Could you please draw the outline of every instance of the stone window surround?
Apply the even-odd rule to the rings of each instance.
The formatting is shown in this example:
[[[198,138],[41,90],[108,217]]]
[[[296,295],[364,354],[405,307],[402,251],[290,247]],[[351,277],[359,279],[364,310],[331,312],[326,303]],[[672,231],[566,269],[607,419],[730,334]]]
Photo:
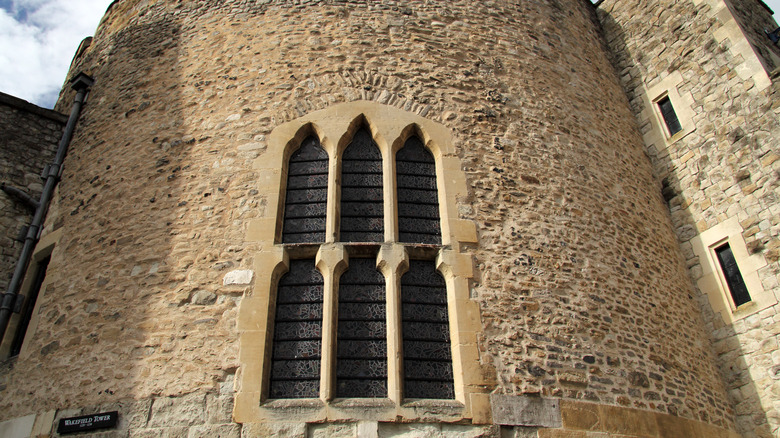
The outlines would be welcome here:
[[[32,257],[28,265],[28,269],[20,289],[21,293],[28,296],[34,280],[36,276],[39,262],[52,254],[54,248],[59,241],[62,235],[62,229],[57,229],[41,238],[34,249]],[[0,358],[7,358],[10,352],[16,328],[20,322],[21,315],[13,313],[0,348]],[[38,295],[24,339],[30,339],[37,329],[39,307],[43,299],[46,287],[49,282],[49,278],[45,278],[40,288]],[[24,342],[22,346],[21,350],[18,356],[26,356],[28,347],[28,343]]]
[[[701,276],[697,281],[698,288],[706,295],[714,312],[720,314],[725,324],[731,324],[763,310],[777,304],[777,299],[771,290],[765,290],[759,277],[758,271],[768,264],[762,253],[749,254],[746,244],[742,235],[743,229],[736,217],[733,217],[701,233],[691,240],[694,252],[698,256],[702,272]],[[729,243],[751,298],[751,301],[736,307],[714,250],[725,243]]]
[[[240,365],[234,414],[236,421],[244,423],[288,421],[294,411],[295,421],[314,422],[359,419],[378,421],[396,421],[398,417],[409,420],[422,417],[448,422],[470,419],[475,423],[490,422],[489,398],[480,364],[476,340],[481,328],[478,304],[470,299],[469,281],[473,276],[472,254],[464,252],[478,242],[474,222],[458,219],[457,200],[467,195],[466,178],[452,144],[451,134],[446,127],[415,114],[375,102],[360,101],[334,105],[278,126],[270,133],[267,151],[254,162],[260,178],[259,189],[268,202],[265,215],[250,222],[246,240],[260,244],[262,250],[254,256],[254,265],[257,275],[253,290],[241,303],[238,320],[240,339]],[[350,254],[356,252],[378,254],[378,268],[386,277],[389,300],[400,300],[400,279],[407,267],[409,257],[433,260],[446,280],[455,393],[455,400],[401,400],[400,356],[388,362],[388,399],[332,399],[335,364],[332,337],[323,336],[323,369],[321,399],[266,400],[270,359],[270,330],[276,284],[286,271],[290,258],[316,257],[316,264],[323,276],[325,297],[323,313],[328,316],[337,304],[333,299],[340,274],[346,269]],[[338,188],[340,156],[358,129],[365,124],[383,155],[384,225],[385,243],[351,244],[336,242],[338,227]],[[322,244],[280,244],[287,163],[292,153],[308,135],[316,135],[329,156],[328,212],[326,222],[326,242]],[[398,244],[398,230],[394,162],[395,154],[412,135],[417,135],[435,158],[442,236],[442,246]],[[388,326],[390,351],[397,351],[401,341],[400,331]],[[388,302],[388,321],[400,324],[399,303]],[[323,334],[332,332],[334,328],[326,319],[323,323]]]
[[[677,87],[683,83],[683,77],[679,71],[675,71],[653,86],[644,87],[643,99],[645,107],[641,114],[642,118],[650,121],[651,129],[643,135],[646,146],[655,145],[660,157],[668,154],[667,148],[696,130],[693,120],[694,112],[694,97],[689,93],[680,94]],[[682,130],[671,136],[661,113],[658,103],[664,97],[668,97],[674,109],[681,126]]]

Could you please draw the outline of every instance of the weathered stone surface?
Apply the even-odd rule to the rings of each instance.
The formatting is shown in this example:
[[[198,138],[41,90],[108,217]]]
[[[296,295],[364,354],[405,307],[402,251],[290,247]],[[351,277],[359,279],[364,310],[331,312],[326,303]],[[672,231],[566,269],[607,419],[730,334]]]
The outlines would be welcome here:
[[[155,399],[152,404],[148,423],[148,427],[157,427],[190,426],[204,423],[206,418],[206,395],[198,393],[175,398],[171,397]]]
[[[251,283],[253,276],[253,271],[249,270],[236,270],[230,272],[226,274],[223,280],[223,285],[247,285]]]
[[[0,184],[21,190],[37,202],[40,198],[42,187],[40,175],[45,166],[53,161],[54,157],[67,117],[54,111],[42,108],[0,92]],[[21,229],[32,221],[34,210],[7,193],[0,191],[0,290],[6,291],[20,253],[23,244],[16,240],[20,235]],[[18,317],[13,317],[8,333],[14,334]],[[10,344],[6,343],[6,348],[10,348]]]
[[[643,134],[651,133],[653,113],[646,108],[648,90],[677,74],[680,78],[671,91],[690,97],[689,102],[675,102],[677,114],[687,114],[690,132],[679,138],[664,139],[663,132],[646,145],[656,178],[662,185],[690,275],[696,281],[702,280],[706,260],[701,260],[692,249],[690,240],[732,218],[737,218],[748,254],[763,256],[768,264],[758,271],[759,282],[774,300],[779,297],[780,211],[777,206],[778,195],[776,146],[780,133],[780,111],[777,104],[780,91],[777,80],[770,82],[768,73],[774,70],[780,57],[780,49],[767,38],[763,30],[778,26],[761,1],[748,0],[662,0],[649,2],[641,8],[623,1],[607,0],[600,5],[598,14],[612,58]],[[766,369],[778,363],[771,356],[777,349],[774,344],[761,342],[775,336],[769,327],[779,308],[775,305],[749,316],[736,315],[733,324],[724,320],[723,312],[732,313],[723,303],[731,298],[718,296],[719,303],[707,298],[708,291],[697,288],[696,293],[705,325],[718,356],[718,365],[726,380],[729,409],[735,411],[740,432],[751,437],[768,422],[772,434],[780,434],[780,422],[770,417],[768,406],[775,406],[780,382],[762,379]],[[656,382],[632,376],[635,387],[652,389]],[[656,24],[675,30],[670,32],[654,32]],[[680,388],[668,395],[678,398]],[[684,414],[674,409],[667,409],[670,414]]]
[[[493,416],[493,422],[498,425],[513,426],[532,426],[552,428],[561,427],[562,422],[561,418],[560,401],[551,399],[545,399],[537,397],[502,395],[491,395],[491,401]]]
[[[245,238],[251,220],[275,214],[280,193],[268,194],[254,163],[270,152],[263,138],[280,124],[342,102],[373,101],[431,119],[446,126],[454,152],[444,162],[468,175],[452,214],[457,216],[475,262],[467,292],[484,324],[467,335],[481,355],[470,359],[468,372],[494,376],[498,392],[633,406],[729,425],[732,417],[689,294],[692,289],[663,199],[646,157],[630,105],[608,60],[590,3],[572,0],[536,2],[412,1],[406,2],[246,1],[152,2],[125,0],[113,3],[89,50],[75,58],[73,70],[85,70],[98,78],[66,164],[61,188],[46,224],[64,233],[52,257],[51,295],[43,301],[31,355],[20,359],[12,373],[4,374],[0,418],[23,414],[31,404],[42,410],[98,404],[124,398],[154,399],[148,428],[200,428],[211,415],[203,391],[215,391],[238,366],[237,307],[225,289],[226,269],[249,270],[262,248]],[[242,435],[285,433],[302,436],[307,431],[288,423],[246,426]],[[628,370],[641,370],[649,379],[632,388]],[[60,341],[56,354],[40,355],[42,347]],[[73,382],[72,369],[87,377]],[[59,107],[64,108],[72,94],[65,93]],[[252,350],[259,362],[266,352]],[[272,236],[276,221],[265,224]],[[342,138],[326,138],[335,146]]]
[[[232,424],[211,425],[197,426],[190,429],[187,438],[237,438],[241,437],[241,425],[230,423]]]

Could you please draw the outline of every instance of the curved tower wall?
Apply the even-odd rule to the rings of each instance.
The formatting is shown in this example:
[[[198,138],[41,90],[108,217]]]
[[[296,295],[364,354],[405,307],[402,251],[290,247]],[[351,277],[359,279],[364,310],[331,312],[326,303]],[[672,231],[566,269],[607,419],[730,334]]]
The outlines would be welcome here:
[[[778,274],[780,246],[777,209],[778,194],[776,145],[780,134],[777,71],[778,49],[765,34],[764,29],[773,30],[778,26],[763,2],[756,0],[657,1],[638,8],[625,2],[606,0],[599,8],[599,16],[617,69],[637,119],[658,180],[663,181],[663,191],[691,275],[708,332],[711,337],[737,418],[738,428],[745,436],[776,436],[780,431],[780,416],[777,394],[780,389],[777,335],[780,331]],[[734,301],[715,250],[729,244],[750,298],[745,303]],[[661,96],[668,96],[681,122],[682,131],[670,137],[656,104]]]
[[[677,429],[708,437],[733,429],[732,416],[698,312],[676,238],[629,107],[604,50],[590,4],[578,1],[247,2],[229,1],[166,2],[124,0],[112,4],[89,47],[75,61],[71,71],[85,71],[97,80],[84,110],[43,238],[53,253],[31,335],[13,368],[3,375],[3,419],[38,414],[37,421],[115,409],[120,412],[120,428],[158,433],[165,428],[201,433],[298,434],[372,429],[383,435],[433,427],[445,434],[466,428],[497,434],[500,428],[525,427],[661,435]],[[410,131],[423,138],[436,160],[444,246],[414,253],[435,259],[447,283],[456,399],[432,404],[422,401],[312,400],[309,404],[265,400],[274,288],[292,258],[315,255],[281,245],[278,238],[286,160],[305,135],[316,134],[332,157],[338,157],[359,124],[366,124],[386,157]],[[339,245],[330,234],[328,244],[314,248],[318,267],[328,282],[358,250]],[[385,217],[386,241],[379,250],[380,266],[404,266],[404,251],[393,239],[393,220]],[[540,413],[530,418],[516,412],[530,403]],[[71,97],[65,90],[57,108],[66,108]]]

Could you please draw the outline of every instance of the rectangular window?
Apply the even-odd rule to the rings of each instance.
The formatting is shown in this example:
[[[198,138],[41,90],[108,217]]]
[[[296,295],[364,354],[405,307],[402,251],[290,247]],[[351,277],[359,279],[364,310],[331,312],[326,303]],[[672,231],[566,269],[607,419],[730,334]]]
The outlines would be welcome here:
[[[45,278],[46,271],[51,257],[46,257],[37,263],[37,267],[35,273],[34,281],[25,300],[20,313],[20,318],[14,336],[10,352],[11,357],[16,356],[20,353],[26,332],[33,314],[36,301]]]
[[[731,249],[728,243],[727,243],[715,249],[715,252],[722,270],[735,306],[739,307],[741,305],[751,301],[751,298],[747,290],[746,286]]]
[[[668,96],[665,96],[657,102],[657,104],[660,110],[665,123],[669,132],[669,136],[673,136],[678,132],[682,131],[682,127],[670,100]]]

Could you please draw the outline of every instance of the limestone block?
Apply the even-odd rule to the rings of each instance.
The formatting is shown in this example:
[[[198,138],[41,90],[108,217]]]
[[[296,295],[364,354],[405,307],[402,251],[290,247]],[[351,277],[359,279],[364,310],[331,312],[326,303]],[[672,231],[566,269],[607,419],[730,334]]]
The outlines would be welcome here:
[[[498,425],[511,426],[534,426],[556,428],[562,425],[560,401],[552,399],[545,399],[537,397],[502,395],[494,394],[490,396],[493,415],[493,422]]]
[[[489,394],[477,394],[473,393],[468,395],[470,400],[470,405],[472,420],[473,424],[488,424],[492,423],[492,414],[490,396]]]
[[[36,415],[35,424],[32,431],[30,435],[32,438],[45,437],[51,436],[50,435],[53,427],[56,411],[51,411]]]
[[[169,427],[145,429],[131,429],[129,432],[129,438],[187,438],[190,430],[188,427],[180,426],[178,427]]]
[[[205,425],[192,427],[189,431],[187,438],[241,438],[241,426],[237,424],[220,424],[218,425]]]
[[[243,424],[242,433],[242,438],[273,437],[307,438],[307,424],[298,422],[296,423],[274,423],[270,424],[262,423],[247,423]]]
[[[35,421],[36,417],[35,413],[30,415],[0,422],[0,436],[11,438],[26,438],[30,437]]]
[[[593,431],[603,430],[599,409],[597,405],[593,404],[568,401],[561,401],[561,407],[562,423],[565,428],[569,429]]]
[[[190,426],[204,424],[206,417],[206,395],[195,393],[179,397],[165,397],[155,399],[152,405],[150,415],[148,426],[151,428],[156,428],[180,426]]]
[[[211,424],[226,424],[232,422],[233,401],[232,390],[230,395],[220,395],[208,394],[206,398],[207,423]]]
[[[223,285],[246,285],[250,284],[253,278],[254,272],[251,270],[235,270],[226,274],[223,279]]]
[[[656,436],[658,432],[658,428],[655,419],[655,415],[653,412],[599,405],[600,415],[604,431],[611,433],[644,436]]]

